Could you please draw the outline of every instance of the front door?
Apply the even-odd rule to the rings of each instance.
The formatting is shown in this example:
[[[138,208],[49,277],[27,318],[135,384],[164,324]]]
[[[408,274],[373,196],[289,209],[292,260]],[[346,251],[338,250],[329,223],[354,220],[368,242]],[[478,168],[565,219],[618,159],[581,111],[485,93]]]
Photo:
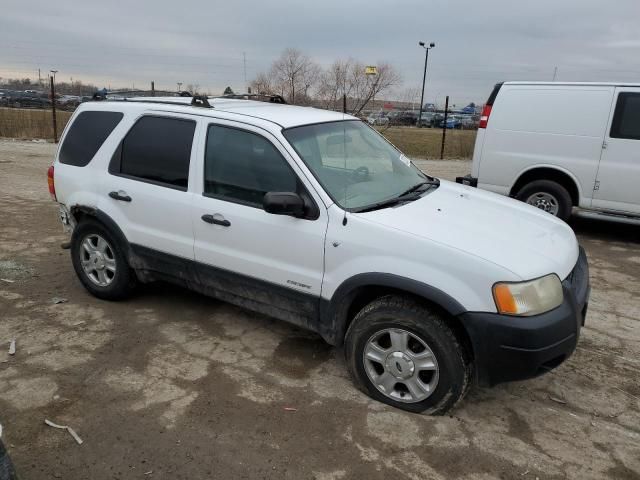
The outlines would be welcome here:
[[[300,170],[286,151],[271,134],[256,127],[244,126],[221,122],[206,125],[206,142],[199,157],[204,159],[201,168],[201,194],[194,197],[193,220],[195,239],[194,249],[196,260],[201,268],[201,282],[212,289],[215,295],[229,301],[305,326],[310,326],[317,311],[323,276],[324,246],[327,224],[327,211],[319,197],[301,179]],[[269,214],[263,209],[262,202],[266,192],[296,192],[304,198],[308,210],[305,218]]]
[[[620,87],[616,89],[612,112],[605,138],[602,154],[597,176],[592,206],[598,209],[615,211],[634,214],[640,214],[640,87]]]

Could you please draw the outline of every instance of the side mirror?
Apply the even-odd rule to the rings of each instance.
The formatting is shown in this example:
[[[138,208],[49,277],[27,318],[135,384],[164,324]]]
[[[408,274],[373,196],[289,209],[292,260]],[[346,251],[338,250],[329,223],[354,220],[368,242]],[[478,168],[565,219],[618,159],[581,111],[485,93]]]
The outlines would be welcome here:
[[[297,217],[301,217],[305,215],[304,201],[297,193],[291,192],[269,192],[264,195],[263,202],[263,208],[267,213],[279,215],[287,215]]]

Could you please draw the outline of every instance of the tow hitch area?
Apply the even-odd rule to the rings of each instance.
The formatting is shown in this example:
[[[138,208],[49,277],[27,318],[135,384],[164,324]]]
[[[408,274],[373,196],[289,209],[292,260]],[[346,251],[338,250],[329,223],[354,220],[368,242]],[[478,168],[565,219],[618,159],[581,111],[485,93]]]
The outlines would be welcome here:
[[[478,181],[478,179],[469,175],[468,175],[460,177],[456,177],[456,183],[457,183],[474,187],[477,187]]]

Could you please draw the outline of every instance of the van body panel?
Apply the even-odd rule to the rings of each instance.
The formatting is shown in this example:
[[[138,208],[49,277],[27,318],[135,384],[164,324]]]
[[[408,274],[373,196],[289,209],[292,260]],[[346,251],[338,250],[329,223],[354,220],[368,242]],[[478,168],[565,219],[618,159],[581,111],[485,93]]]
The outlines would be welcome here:
[[[580,193],[580,204],[586,208],[590,205],[614,88],[602,86],[590,86],[516,85],[504,84],[495,100],[479,157],[474,163],[478,169],[479,185],[491,185],[488,189],[497,193],[509,194],[521,174],[534,168],[558,167],[573,177]]]

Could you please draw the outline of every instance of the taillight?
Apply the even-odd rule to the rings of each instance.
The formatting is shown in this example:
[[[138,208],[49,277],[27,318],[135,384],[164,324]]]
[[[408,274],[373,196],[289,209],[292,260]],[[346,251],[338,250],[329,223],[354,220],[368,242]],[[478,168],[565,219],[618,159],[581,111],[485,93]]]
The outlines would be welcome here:
[[[490,114],[491,114],[492,106],[488,104],[486,104],[483,108],[480,119],[478,128],[486,128],[487,126]]]
[[[47,176],[49,193],[54,201],[57,201],[56,192],[55,193],[54,171],[54,166],[52,165],[48,168]]]

